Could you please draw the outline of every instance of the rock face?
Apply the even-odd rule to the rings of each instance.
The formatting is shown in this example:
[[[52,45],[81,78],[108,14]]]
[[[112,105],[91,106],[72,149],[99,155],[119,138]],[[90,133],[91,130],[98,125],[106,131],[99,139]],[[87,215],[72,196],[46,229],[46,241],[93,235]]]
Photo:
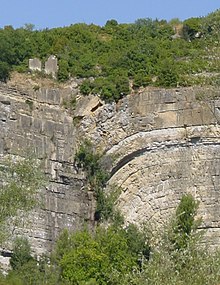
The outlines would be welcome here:
[[[104,105],[97,110],[96,116],[84,118],[81,124],[81,132],[84,133],[100,147],[104,148],[107,155],[111,155],[114,159],[109,184],[117,184],[123,189],[118,201],[118,206],[124,215],[127,222],[143,223],[147,221],[159,227],[164,225],[176,207],[183,193],[191,193],[200,202],[199,213],[203,220],[201,228],[206,228],[206,242],[213,246],[220,245],[220,212],[219,208],[220,196],[220,147],[219,100],[211,100],[207,102],[197,100],[201,92],[205,92],[208,97],[212,92],[218,95],[218,91],[187,88],[188,89],[165,90],[151,89],[126,97],[117,105]]]
[[[73,123],[73,119],[62,106],[62,101],[69,96],[71,90],[43,89],[28,94],[9,87],[5,85],[0,85],[0,156],[11,155],[20,156],[24,156],[29,152],[45,163],[45,171],[49,178],[49,183],[43,194],[44,196],[43,209],[32,214],[31,221],[26,231],[30,239],[34,250],[38,254],[51,250],[53,244],[60,230],[64,228],[77,229],[87,221],[93,222],[93,203],[92,194],[88,191],[83,191],[85,177],[84,174],[76,170],[74,164],[74,155],[76,144],[77,133]]]
[[[42,69],[42,64],[40,60],[36,58],[32,59],[29,59],[29,69],[32,71],[39,71],[39,73]]]
[[[56,75],[58,71],[58,62],[56,56],[52,55],[51,55],[45,63],[45,73],[51,75],[52,75],[53,78],[56,78]]]
[[[125,217],[126,221],[139,223],[149,221],[161,226],[169,217],[178,203],[183,193],[191,192],[200,202],[199,214],[203,219],[202,227],[207,229],[206,242],[212,246],[220,244],[220,190],[219,186],[220,178],[220,128],[218,123],[220,119],[220,103],[217,99],[207,102],[195,100],[201,92],[218,95],[218,91],[187,88],[167,90],[159,89],[146,89],[138,93],[129,95],[118,103],[105,104],[96,97],[81,99],[77,101],[75,115],[80,121],[74,126],[72,116],[63,108],[63,103],[74,90],[41,89],[29,94],[19,92],[4,85],[0,85],[0,154],[4,155],[11,154],[21,156],[28,150],[33,151],[39,159],[45,160],[45,169],[50,178],[50,183],[44,193],[45,201],[45,208],[32,215],[36,225],[27,231],[31,241],[38,253],[51,249],[55,239],[61,229],[65,227],[77,230],[85,221],[93,225],[94,201],[92,193],[84,190],[85,180],[85,175],[74,167],[74,156],[78,143],[84,138],[90,139],[99,150],[112,157],[111,176],[109,184],[117,184],[123,189],[118,201],[118,205]]]

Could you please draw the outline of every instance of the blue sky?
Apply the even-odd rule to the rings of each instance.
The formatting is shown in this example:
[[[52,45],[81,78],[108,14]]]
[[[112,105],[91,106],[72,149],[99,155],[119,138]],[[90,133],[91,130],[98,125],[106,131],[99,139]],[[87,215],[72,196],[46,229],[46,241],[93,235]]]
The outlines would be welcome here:
[[[16,28],[22,26],[26,23],[33,23],[37,29],[39,29],[65,26],[76,23],[93,23],[99,25],[104,25],[108,19],[115,19],[120,23],[131,23],[140,18],[145,18],[149,17],[155,19],[155,18],[168,20],[179,17],[182,20],[192,17],[204,16],[220,7],[220,0],[108,0],[110,1],[104,0],[0,0],[0,27],[4,27],[6,25],[11,25]]]

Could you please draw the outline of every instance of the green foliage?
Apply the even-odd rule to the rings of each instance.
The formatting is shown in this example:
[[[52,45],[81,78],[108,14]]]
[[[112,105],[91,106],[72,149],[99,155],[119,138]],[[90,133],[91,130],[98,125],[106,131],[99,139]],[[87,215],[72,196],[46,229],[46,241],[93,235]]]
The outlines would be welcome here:
[[[25,263],[20,267],[14,270],[11,270],[7,276],[3,279],[5,283],[3,283],[3,284],[14,285],[43,285],[66,284],[66,283],[60,281],[60,273],[57,267],[56,268],[53,264],[49,264],[49,259],[46,259],[43,257],[38,261],[34,258]],[[2,285],[1,280],[0,278],[0,285],[1,283]]]
[[[186,40],[190,40],[194,39],[196,34],[202,30],[202,18],[192,18],[185,20],[183,23],[183,35]]]
[[[18,270],[26,263],[27,263],[33,259],[31,255],[31,248],[29,243],[27,239],[22,237],[19,237],[15,239],[14,244],[12,251],[13,251],[12,256],[10,259],[10,264],[13,270]]]
[[[8,26],[0,30],[0,80],[6,81],[11,70],[27,71],[28,58],[37,57],[44,61],[51,54],[56,54],[59,60],[58,80],[62,82],[67,80],[71,77],[88,78],[82,84],[81,91],[84,95],[97,94],[105,101],[117,101],[129,93],[129,81],[134,83],[135,88],[142,86],[153,85],[169,87],[175,87],[177,82],[185,86],[206,83],[204,78],[199,81],[193,80],[193,73],[211,72],[219,70],[219,63],[216,54],[219,49],[218,45],[219,37],[219,11],[217,10],[206,17],[200,18],[191,18],[181,22],[177,19],[173,19],[168,23],[164,20],[154,20],[149,18],[137,19],[133,24],[120,24],[115,20],[109,20],[104,27],[93,25],[77,24],[66,27],[39,31],[33,30],[33,26],[28,24],[22,28],[18,29]],[[179,34],[181,38],[173,39],[174,28],[180,29]],[[159,78],[155,83],[150,79]],[[165,61],[170,65],[165,69]],[[184,79],[189,76],[189,80]]]
[[[99,94],[102,99],[107,102],[116,101],[116,102],[124,96],[128,94],[130,90],[129,87],[129,82],[127,76],[123,74],[124,73],[118,70],[119,71],[112,72],[114,73],[110,76],[105,78],[106,77],[97,77],[94,81],[90,81],[89,79],[84,80],[80,87],[80,90],[83,95],[95,94]]]
[[[80,145],[79,151],[78,151],[75,156],[75,160],[78,166],[82,168],[86,171],[88,179],[92,186],[103,187],[105,184],[108,178],[108,176],[101,164],[101,154],[100,154],[96,152],[94,147],[90,141],[86,140]]]
[[[187,265],[186,267],[180,266],[178,271],[177,269],[178,265],[178,261],[171,255],[162,248],[158,251],[153,252],[150,262],[144,264],[141,272],[129,273],[120,284],[127,285],[131,284],[140,285],[158,285],[162,284],[173,285],[186,285],[191,284],[196,285],[207,284],[214,285],[220,282],[219,270],[220,262],[220,252],[211,253],[204,249],[197,250],[192,250],[188,249],[187,252],[181,252],[179,258],[185,261]]]
[[[12,251],[12,255],[10,259],[10,263],[12,270],[9,271],[8,274],[4,280],[6,284],[23,285],[36,285],[49,284],[47,285],[62,284],[59,282],[60,276],[60,272],[53,262],[53,265],[49,258],[45,256],[41,256],[38,260],[30,254],[32,254],[30,246],[26,238],[22,237],[15,238],[14,245]],[[0,283],[1,285],[1,278]]]
[[[96,284],[116,284],[112,280],[114,276],[123,277],[134,268],[138,266],[138,257],[143,248],[143,242],[146,242],[146,236],[139,232],[135,226],[129,228],[129,230],[111,226],[107,230],[102,227],[98,227],[94,233],[90,233],[86,230],[72,234],[68,234],[66,230],[58,241],[58,246],[55,252],[59,258],[57,260],[61,267],[61,272],[62,278],[70,281],[74,284],[85,284],[82,282],[92,282],[96,281]],[[131,236],[131,229],[134,236]],[[136,251],[132,251],[134,247]]]
[[[59,59],[59,67],[57,76],[59,81],[63,82],[67,80],[69,77],[69,73],[68,68],[69,70],[68,62],[65,60],[61,59],[60,61]]]
[[[174,62],[168,60],[164,60],[161,64],[160,68],[159,66],[158,78],[156,82],[157,87],[158,86],[169,87],[177,87],[178,81],[179,81],[179,77],[177,69]]]
[[[108,20],[105,25],[105,27],[114,27],[118,25],[118,22],[116,20],[112,19],[113,20]]]
[[[149,238],[150,231],[145,226],[139,229],[134,225],[130,223],[127,227],[123,226],[108,225],[108,227],[100,225],[90,232],[86,229],[74,233],[70,233],[66,230],[61,234],[58,240],[54,251],[50,259],[43,257],[42,256],[38,262],[33,258],[29,260],[30,254],[29,247],[25,245],[14,250],[15,256],[20,256],[16,260],[16,265],[14,270],[10,271],[7,276],[0,276],[0,284],[5,285],[62,285],[66,284],[93,285],[114,285],[118,284],[123,285],[158,285],[162,284],[173,285],[189,285],[187,284],[199,285],[204,284],[215,285],[220,283],[220,276],[219,272],[220,264],[220,251],[213,252],[197,244],[198,240],[194,239],[194,234],[198,225],[195,217],[198,204],[191,195],[188,194],[183,196],[176,210],[175,219],[171,221],[171,228],[175,238],[177,233],[184,237],[185,233],[187,234],[187,245],[181,243],[181,249],[166,245],[169,242],[174,245],[173,240],[167,239],[166,235],[161,234],[162,238],[157,233],[153,234],[152,239]],[[170,232],[170,227],[164,230]]]
[[[133,86],[134,88],[138,88],[142,86],[145,87],[151,84],[152,82],[151,78],[144,70],[140,70],[137,74],[134,75],[134,79]]]
[[[80,86],[80,92],[84,95],[89,95],[92,91],[94,87],[93,83],[88,79],[87,79],[85,80],[84,80],[82,84]]]
[[[0,60],[0,81],[4,82],[8,81],[6,80],[9,79],[10,73],[10,69],[9,65],[5,62],[1,62]]]
[[[120,215],[114,209],[114,205],[119,194],[120,190],[116,188],[111,190],[108,194],[104,193],[104,188],[109,176],[102,163],[102,155],[96,152],[93,146],[90,141],[86,140],[80,145],[80,147],[78,151],[75,156],[75,160],[77,165],[85,170],[87,175],[88,185],[95,193],[96,199],[96,207],[95,220],[104,220],[117,218],[118,222],[120,219]]]
[[[193,235],[201,222],[200,220],[195,220],[195,216],[196,216],[199,204],[193,197],[191,194],[187,194],[182,196],[181,200],[176,210],[175,217],[175,219],[172,226],[172,235],[171,240],[174,245],[174,249],[180,250],[185,249],[192,240]]]
[[[39,204],[39,195],[38,191],[44,184],[45,178],[40,168],[40,166],[35,160],[31,158],[27,158],[27,159],[16,161],[12,159],[1,161],[0,170],[0,202],[1,200],[0,209],[0,234],[1,232],[0,243],[4,240],[5,236],[1,234],[8,232],[6,231],[10,229],[7,226],[8,221],[13,219],[13,223],[19,223],[19,215],[22,215],[22,213],[26,213],[31,210]]]
[[[101,252],[100,247],[97,241],[86,231],[84,231],[71,236],[71,245],[72,249],[69,248],[69,252],[65,254],[62,258],[60,262],[62,273],[62,277],[67,280],[71,281],[71,283],[76,284],[82,281],[88,281],[93,278],[96,280],[100,280],[100,275],[104,275],[108,265],[106,260],[107,258],[105,254]]]
[[[116,224],[123,224],[123,218],[120,213],[116,208],[115,210],[115,204],[121,192],[121,189],[117,187],[111,187],[111,188],[108,193],[105,193],[103,189],[100,187],[96,189],[96,204],[97,202],[96,209],[95,217],[97,220],[108,221],[113,221],[115,225]]]
[[[126,227],[125,232],[125,233],[129,249],[131,253],[132,254],[137,258],[143,258],[143,257],[147,260],[149,259],[151,250],[149,236],[149,229],[147,229],[144,227],[143,227],[140,229],[138,229],[136,225],[132,224],[130,224]]]

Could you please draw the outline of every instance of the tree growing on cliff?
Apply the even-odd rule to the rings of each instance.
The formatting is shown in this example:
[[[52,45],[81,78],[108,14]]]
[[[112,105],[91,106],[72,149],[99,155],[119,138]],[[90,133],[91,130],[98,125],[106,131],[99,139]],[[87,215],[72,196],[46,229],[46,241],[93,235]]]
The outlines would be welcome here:
[[[29,158],[19,161],[15,161],[12,159],[1,161],[0,168],[0,233],[0,243],[4,241],[9,230],[8,224],[15,225],[18,223],[21,218],[22,214],[26,213],[36,207],[39,202],[39,195],[38,191],[43,185],[46,180],[40,167],[36,160]]]
[[[27,239],[22,237],[19,237],[15,239],[15,240],[13,248],[13,253],[10,260],[10,264],[13,270],[19,270],[24,264],[29,262],[29,261],[33,260],[33,257],[31,255],[31,248],[29,243]]]
[[[196,235],[196,231],[201,223],[201,219],[196,219],[196,216],[199,204],[198,201],[195,200],[191,194],[187,194],[182,196],[181,200],[176,210],[175,215],[174,221],[173,221],[171,229],[170,240],[174,247],[174,249],[178,251],[186,248]]]

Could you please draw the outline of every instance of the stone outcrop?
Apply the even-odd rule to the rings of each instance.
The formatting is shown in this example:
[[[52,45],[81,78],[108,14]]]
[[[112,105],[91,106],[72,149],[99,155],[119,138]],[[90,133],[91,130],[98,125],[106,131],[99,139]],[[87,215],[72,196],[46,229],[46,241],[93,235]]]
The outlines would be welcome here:
[[[58,70],[58,62],[56,56],[53,55],[49,56],[49,57],[45,63],[45,73],[49,75],[52,75],[53,78],[57,78],[56,77]]]
[[[32,58],[34,59],[29,59],[29,69],[32,71],[37,71],[41,72],[42,68],[42,65],[41,61],[37,58]]]
[[[41,60],[37,58],[29,59],[29,70],[35,72],[35,71],[39,71],[39,72],[43,71],[46,73],[44,74],[50,75],[54,78],[56,78],[59,67],[58,69],[58,61],[56,56],[52,55],[50,55],[47,60],[46,60],[44,69],[42,69],[42,64]]]
[[[0,157],[7,155],[24,156],[28,153],[33,154],[45,163],[45,171],[48,177],[49,183],[43,191],[43,205],[41,210],[31,213],[31,218],[25,231],[31,242],[34,250],[37,254],[41,254],[46,251],[50,251],[58,235],[63,228],[68,228],[74,230],[78,229],[86,222],[92,225],[93,221],[94,204],[92,194],[88,191],[84,191],[84,185],[85,175],[76,169],[74,163],[74,155],[76,147],[77,131],[73,124],[73,119],[64,108],[62,102],[71,95],[71,89],[65,89],[62,90],[42,88],[37,91],[26,93],[2,84],[0,88]]]
[[[82,97],[76,101],[75,116],[80,120],[74,125],[73,115],[69,114],[63,106],[64,101],[68,100],[73,92],[75,96],[78,91],[73,87],[60,90],[43,88],[29,93],[21,92],[1,84],[0,89],[0,155],[12,154],[18,156],[22,156],[29,150],[34,152],[37,157],[45,162],[45,170],[49,177],[50,182],[44,192],[45,207],[32,215],[36,226],[26,230],[38,254],[46,250],[50,250],[60,230],[65,227],[72,229],[78,229],[85,221],[92,226],[95,203],[91,192],[84,190],[85,180],[85,175],[74,166],[74,154],[80,141],[86,138],[91,140],[95,146],[107,156],[111,156],[113,162],[110,167],[111,175],[108,185],[117,184],[123,189],[118,201],[118,206],[124,215],[127,222],[141,223],[147,221],[162,226],[172,213],[179,201],[183,193],[191,192],[200,202],[199,215],[204,219],[201,227],[207,229],[206,240],[211,246],[218,245],[220,240],[220,213],[219,209],[220,191],[219,184],[220,170],[219,166],[220,154],[220,102],[217,98],[219,90],[185,88],[168,90],[149,88],[128,96],[117,103],[105,104],[97,97]],[[215,100],[205,101],[198,101],[200,93],[215,94]]]
[[[114,161],[111,170],[111,178],[108,184],[116,184],[123,189],[118,201],[118,206],[124,215],[127,222],[133,222],[137,223],[148,222],[158,226],[163,226],[175,209],[182,195],[189,192],[200,202],[199,215],[203,220],[201,227],[206,229],[206,242],[213,246],[220,245],[220,213],[219,209],[220,193],[220,170],[219,166],[220,154],[219,100],[201,101],[197,100],[201,92],[205,92],[207,96],[213,93],[218,98],[218,91],[208,89],[204,90],[200,89],[187,88],[174,90],[148,89],[136,94],[129,95],[118,104],[104,105],[97,110],[96,116],[85,117],[82,121],[80,131],[88,136],[100,148],[105,149],[106,155],[110,155]]]

